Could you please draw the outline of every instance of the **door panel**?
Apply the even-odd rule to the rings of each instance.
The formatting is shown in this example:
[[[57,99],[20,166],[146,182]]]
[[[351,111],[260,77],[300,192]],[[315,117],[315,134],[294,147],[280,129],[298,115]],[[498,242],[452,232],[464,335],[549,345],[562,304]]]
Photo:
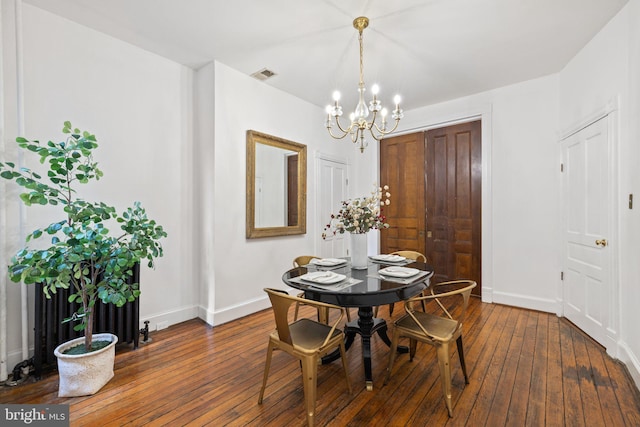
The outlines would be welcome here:
[[[563,143],[563,166],[565,225],[565,242],[563,296],[563,308],[565,316],[601,344],[606,345],[608,305],[610,300],[611,286],[609,282],[610,250],[608,246],[598,245],[595,241],[608,238],[609,232],[609,141],[607,129],[607,119],[602,119],[568,138]]]
[[[340,210],[342,201],[347,199],[347,182],[348,172],[346,163],[324,159],[319,159],[318,163],[320,178],[318,193],[319,195],[319,206],[318,211],[323,225],[329,222],[332,213],[336,213]],[[343,257],[347,256],[347,244],[346,234],[327,235],[326,239],[320,239],[320,247],[319,256],[324,257]]]
[[[418,133],[385,139],[380,142],[380,185],[389,185],[391,196],[391,205],[383,207],[383,213],[387,218],[390,228],[380,232],[381,245],[381,253],[388,253],[399,250],[413,250],[425,254],[425,247],[424,172],[424,133]]]
[[[463,278],[474,280],[479,284],[474,290],[475,295],[481,295],[481,123],[477,121],[427,131],[426,136],[426,224],[427,228],[426,245],[426,255],[432,262],[435,269],[434,281],[438,282]]]

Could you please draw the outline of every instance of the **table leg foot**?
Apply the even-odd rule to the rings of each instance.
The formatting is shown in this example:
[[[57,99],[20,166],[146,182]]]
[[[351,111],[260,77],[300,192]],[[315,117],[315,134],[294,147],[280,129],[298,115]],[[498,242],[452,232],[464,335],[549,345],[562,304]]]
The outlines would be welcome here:
[[[371,381],[366,381],[366,390],[369,391],[373,391],[373,382]]]

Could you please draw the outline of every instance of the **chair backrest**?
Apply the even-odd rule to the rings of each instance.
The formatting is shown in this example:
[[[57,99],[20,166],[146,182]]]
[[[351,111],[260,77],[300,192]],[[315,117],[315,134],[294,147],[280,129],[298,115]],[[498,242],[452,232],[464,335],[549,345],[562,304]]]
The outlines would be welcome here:
[[[442,308],[449,318],[453,319],[452,315],[448,311],[439,300],[441,298],[457,295],[461,295],[463,302],[461,309],[460,314],[456,320],[461,323],[464,318],[468,304],[472,289],[476,287],[477,283],[472,280],[455,280],[451,281],[443,282],[430,286],[431,294],[440,307]],[[446,290],[447,287],[454,288],[451,290]]]
[[[310,263],[312,259],[320,259],[320,257],[311,255],[302,255],[304,256],[299,256],[294,259],[293,261],[293,265],[294,267],[298,267],[306,265]]]
[[[282,290],[266,288],[265,291],[269,296],[274,314],[277,332],[280,340],[289,344],[292,344],[291,335],[288,320],[288,312],[291,305],[297,301],[297,298],[289,295],[286,291]]]
[[[425,262],[426,264],[427,260],[426,256],[419,252],[415,251],[404,250],[402,251],[397,251],[392,253],[393,255],[397,255],[420,262]]]

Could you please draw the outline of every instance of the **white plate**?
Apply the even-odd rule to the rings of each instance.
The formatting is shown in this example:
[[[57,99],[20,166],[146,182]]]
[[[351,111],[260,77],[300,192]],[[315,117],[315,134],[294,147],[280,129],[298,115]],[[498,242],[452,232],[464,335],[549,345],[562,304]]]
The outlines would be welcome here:
[[[345,279],[347,277],[341,274],[335,273],[331,271],[318,271],[316,272],[310,272],[298,277],[303,280],[315,283],[322,284],[332,284],[337,283]]]
[[[347,261],[343,259],[331,258],[323,258],[321,259],[312,259],[310,263],[315,265],[322,266],[335,266],[343,264],[345,264]]]
[[[420,273],[420,270],[414,268],[398,267],[386,267],[378,271],[379,274],[389,276],[391,277],[406,278],[414,276]]]
[[[387,254],[381,254],[379,255],[374,255],[370,256],[370,258],[377,261],[392,262],[402,262],[406,260],[406,258],[399,255]]]

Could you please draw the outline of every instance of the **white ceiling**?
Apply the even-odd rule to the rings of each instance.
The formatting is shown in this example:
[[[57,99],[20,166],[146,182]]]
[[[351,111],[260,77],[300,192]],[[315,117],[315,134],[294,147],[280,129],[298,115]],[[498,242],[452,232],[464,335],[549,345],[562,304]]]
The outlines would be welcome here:
[[[350,110],[355,102],[358,79],[358,53],[357,32],[352,25],[353,18],[363,15],[370,18],[370,25],[364,32],[364,81],[368,88],[374,83],[379,84],[382,103],[389,105],[395,92],[402,95],[405,110],[467,95],[557,72],[626,4],[626,0],[241,0],[23,0],[29,3],[181,63],[196,68],[212,60],[216,60],[248,75],[266,67],[278,74],[264,82],[322,107],[331,102],[331,93],[338,88],[343,94],[345,110]]]

